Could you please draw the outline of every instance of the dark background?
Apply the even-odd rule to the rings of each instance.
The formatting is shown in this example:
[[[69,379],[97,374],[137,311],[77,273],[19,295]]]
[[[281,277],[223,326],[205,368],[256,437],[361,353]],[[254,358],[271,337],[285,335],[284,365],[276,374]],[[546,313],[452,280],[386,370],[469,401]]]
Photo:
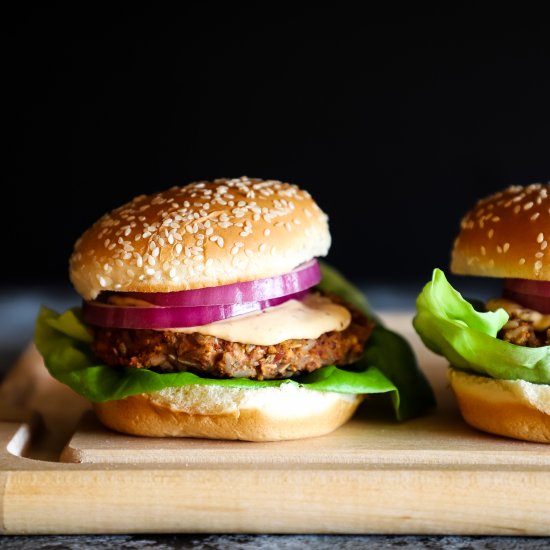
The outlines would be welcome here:
[[[357,281],[425,280],[434,266],[448,267],[449,250],[462,214],[481,196],[510,184],[546,181],[550,175],[550,45],[546,18],[539,14],[465,13],[410,15],[398,11],[366,15],[344,6],[328,9],[261,3],[243,8],[226,3],[224,8],[204,1],[177,10],[145,9],[54,8],[22,9],[3,15],[2,80],[6,160],[1,164],[5,193],[14,196],[3,204],[2,256],[10,265],[0,271],[2,282],[33,283],[66,282],[67,261],[73,242],[99,215],[138,194],[207,178],[246,175],[295,182],[311,191],[330,216],[334,241],[330,259]]]

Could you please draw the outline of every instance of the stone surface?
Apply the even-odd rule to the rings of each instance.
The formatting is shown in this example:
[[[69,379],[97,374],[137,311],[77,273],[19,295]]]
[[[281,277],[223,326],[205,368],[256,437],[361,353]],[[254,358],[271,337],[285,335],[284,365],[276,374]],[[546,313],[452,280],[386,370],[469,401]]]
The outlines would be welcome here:
[[[268,535],[135,535],[131,536],[28,536],[0,537],[0,549],[19,550],[41,549],[46,550],[78,550],[119,548],[141,550],[272,550],[302,550],[306,549],[319,550],[352,550],[370,548],[383,550],[397,548],[404,550],[413,549],[478,550],[542,550],[550,547],[550,538],[504,537],[415,536],[346,536],[298,535],[290,536]]]

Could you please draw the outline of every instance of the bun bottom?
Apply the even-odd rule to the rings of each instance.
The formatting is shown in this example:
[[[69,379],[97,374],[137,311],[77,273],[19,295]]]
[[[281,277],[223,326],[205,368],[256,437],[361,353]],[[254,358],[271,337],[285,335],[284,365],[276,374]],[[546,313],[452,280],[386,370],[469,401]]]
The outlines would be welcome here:
[[[292,384],[284,384],[279,387],[254,389],[231,388],[219,386],[192,385],[179,388],[166,388],[156,393],[135,395],[124,399],[93,404],[95,412],[101,422],[109,428],[126,434],[155,437],[189,437],[232,440],[261,441],[272,441],[296,439],[323,435],[331,432],[349,420],[362,400],[364,396],[337,393],[312,391]]]
[[[522,380],[502,380],[476,375],[449,368],[449,381],[456,396],[461,413],[465,421],[472,426],[480,430],[495,434],[522,440],[543,443],[550,443],[550,386],[530,383]]]

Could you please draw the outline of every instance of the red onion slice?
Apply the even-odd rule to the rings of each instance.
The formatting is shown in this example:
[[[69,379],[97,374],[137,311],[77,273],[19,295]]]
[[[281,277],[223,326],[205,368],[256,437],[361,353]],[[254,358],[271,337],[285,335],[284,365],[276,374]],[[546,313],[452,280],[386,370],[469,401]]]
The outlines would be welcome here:
[[[505,291],[510,291],[515,293],[546,297],[550,297],[550,282],[546,281],[542,281],[522,279],[506,279],[504,285]]]
[[[320,282],[321,274],[317,260],[313,259],[290,272],[279,276],[232,284],[185,291],[154,293],[125,292],[116,294],[120,296],[129,297],[145,301],[154,305],[164,307],[183,306],[188,307],[218,305],[231,305],[263,301],[307,290]]]
[[[126,307],[114,306],[97,302],[83,302],[83,320],[92,325],[110,328],[135,329],[164,329],[200,326],[241,315],[260,311],[283,303],[291,299],[301,300],[308,292],[303,291],[284,296],[266,300],[242,303],[189,307]]]
[[[503,294],[504,297],[517,303],[529,309],[532,309],[538,312],[546,314],[546,313],[550,313],[550,296],[542,296],[538,295],[521,293],[512,291],[505,288]]]

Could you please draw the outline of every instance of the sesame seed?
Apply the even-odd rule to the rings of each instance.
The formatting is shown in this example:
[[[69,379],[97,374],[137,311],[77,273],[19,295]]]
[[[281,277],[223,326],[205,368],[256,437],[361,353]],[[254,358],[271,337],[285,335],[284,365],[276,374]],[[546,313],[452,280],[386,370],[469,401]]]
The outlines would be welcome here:
[[[539,260],[537,260],[534,265],[534,267],[536,271],[540,271],[542,268],[542,262]]]
[[[266,237],[270,235],[271,232],[269,228],[265,228],[263,233]]]
[[[535,255],[536,258],[542,258],[544,257],[544,253],[542,252],[537,252]]]
[[[504,242],[503,249],[504,253],[505,253],[509,250],[510,246],[510,245],[507,241],[505,244]]]
[[[486,254],[486,248],[483,246],[481,246],[480,249],[482,255],[485,256]]]
[[[524,259],[523,257],[519,259],[519,264],[521,265],[525,264],[526,261],[525,258]]]
[[[492,239],[492,238],[494,234],[494,229],[490,229],[488,232],[488,238],[491,239]]]
[[[544,240],[544,235],[541,231],[537,236],[537,239],[536,239],[538,243],[542,243]]]
[[[524,210],[528,210],[532,208],[534,205],[535,204],[531,201],[529,202],[524,204],[523,208]]]
[[[531,221],[535,221],[540,215],[540,214],[541,213],[537,212],[533,214],[530,218]]]

